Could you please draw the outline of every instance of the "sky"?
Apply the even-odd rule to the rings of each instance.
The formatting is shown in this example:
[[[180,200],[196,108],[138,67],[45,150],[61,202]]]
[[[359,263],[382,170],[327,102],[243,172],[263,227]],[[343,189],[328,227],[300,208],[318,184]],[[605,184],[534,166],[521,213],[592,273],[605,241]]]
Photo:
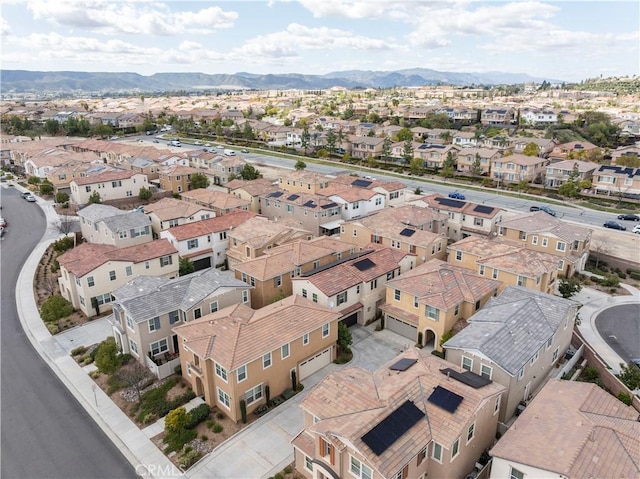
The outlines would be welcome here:
[[[207,1],[21,0],[0,0],[1,69],[41,71],[133,72],[145,75],[164,72],[198,72],[210,74],[246,72],[258,74],[295,73],[317,75],[346,70],[369,70],[388,71],[416,68],[455,72],[490,72],[526,73],[534,77],[573,81],[600,76],[640,75],[640,3],[636,0],[608,1],[490,1],[452,0],[430,1],[407,0],[288,0],[211,2]]]

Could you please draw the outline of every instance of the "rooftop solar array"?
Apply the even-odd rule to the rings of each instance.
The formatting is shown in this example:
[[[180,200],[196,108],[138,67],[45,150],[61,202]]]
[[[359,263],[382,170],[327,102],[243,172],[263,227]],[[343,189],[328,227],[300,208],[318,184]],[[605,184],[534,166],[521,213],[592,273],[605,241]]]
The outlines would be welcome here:
[[[472,372],[468,371],[461,373],[450,368],[446,368],[439,371],[442,373],[476,389],[480,388],[489,384],[493,381],[483,376],[481,376]]]
[[[283,192],[279,191],[275,191],[277,192],[273,192],[267,195],[267,197],[272,197],[276,198],[282,196],[283,194]]]
[[[403,358],[398,361],[392,365],[391,365],[389,369],[397,371],[404,371],[408,369],[412,366],[417,362],[417,359],[405,358]]]
[[[321,206],[321,209],[325,209],[332,208],[338,206],[337,203],[333,202],[332,202],[325,205]]]
[[[457,394],[452,392],[447,389],[440,386],[437,386],[429,397],[427,401],[441,408],[450,413],[454,413],[459,405],[462,401],[463,397]]]
[[[493,212],[494,210],[494,208],[489,206],[481,205],[477,205],[474,207],[474,211],[479,212],[477,213],[489,214]]]
[[[466,203],[462,201],[456,200],[455,199],[436,197],[438,198],[435,198],[437,202],[443,205],[456,208],[462,208]]]
[[[366,445],[378,456],[385,452],[388,448],[417,423],[421,418],[425,416],[425,413],[416,407],[413,402],[407,400],[397,409],[375,426],[361,438]]]
[[[415,233],[415,230],[407,228],[406,228],[399,232],[401,233],[398,233],[402,236],[410,237],[411,236]]]
[[[310,207],[315,208],[316,206],[316,204],[311,200],[310,200],[306,202],[301,206],[306,207]]]
[[[361,260],[354,263],[352,265],[360,271],[364,271],[369,269],[375,266],[375,264],[372,260],[368,258],[365,258]]]
[[[299,198],[299,195],[295,194],[290,195],[287,199],[287,200],[291,200],[291,201],[295,200]]]
[[[359,179],[357,179],[352,182],[351,181],[351,185],[358,187],[362,187],[365,188],[371,185],[372,183],[372,181],[365,180]]]

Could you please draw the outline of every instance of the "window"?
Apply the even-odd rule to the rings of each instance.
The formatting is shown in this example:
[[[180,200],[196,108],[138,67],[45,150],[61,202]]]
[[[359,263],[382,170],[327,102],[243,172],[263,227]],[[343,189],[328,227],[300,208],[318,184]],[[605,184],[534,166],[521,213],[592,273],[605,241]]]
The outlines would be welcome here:
[[[95,285],[94,278],[95,277],[91,276],[87,278],[87,283],[88,287],[93,287]]]
[[[542,241],[542,247],[547,247],[548,245],[548,240],[547,238],[543,238]]]
[[[518,374],[518,378],[517,378],[519,382],[524,376],[524,368],[523,368],[519,370]]]
[[[226,382],[228,381],[228,377],[227,370],[219,364],[215,362],[215,369],[216,375],[222,379]]]
[[[526,279],[524,276],[520,275],[518,275],[517,280],[517,285],[520,286],[526,286]]]
[[[221,389],[217,387],[218,397],[218,402],[225,406],[228,409],[230,409],[230,402],[231,400],[229,395]]]
[[[457,261],[461,261],[462,259],[462,251],[457,250],[456,253],[456,259]]]
[[[168,346],[168,342],[166,338],[164,338],[156,342],[150,344],[150,349],[153,356],[166,352],[169,350]]]
[[[160,263],[161,267],[167,266],[172,264],[172,257],[169,255],[168,255],[160,258]]]
[[[305,333],[302,338],[302,341],[303,345],[308,345],[309,343],[309,333]]]
[[[247,303],[249,300],[249,295],[247,290],[243,290],[242,293],[242,299],[243,303]]]
[[[312,293],[312,301],[316,303],[318,302],[318,297],[316,293]]]
[[[490,380],[492,379],[492,368],[486,365],[481,365],[480,372],[480,376],[484,377]]]
[[[359,478],[364,479],[372,479],[372,470],[360,461],[354,457],[350,455],[350,472]]]
[[[169,317],[170,325],[175,324],[175,323],[180,321],[179,314],[177,310],[169,313]]]
[[[442,454],[443,450],[442,445],[439,444],[435,442],[433,443],[432,454],[432,458],[441,464],[442,460]]]
[[[512,467],[510,469],[510,474],[509,479],[524,479],[524,473],[523,473]]]
[[[281,347],[281,358],[284,359],[290,356],[290,351],[289,342]]]
[[[558,241],[556,246],[556,250],[564,252],[566,249],[566,244],[567,243]]]
[[[423,462],[426,457],[427,453],[427,446],[426,446],[418,453],[417,458],[417,466],[418,466]]]
[[[322,337],[324,338],[330,335],[330,323],[324,323],[322,327]]]
[[[370,284],[370,289],[373,290],[377,288],[377,278],[375,279],[373,279]]]
[[[560,260],[558,264],[558,270],[561,270],[561,272],[564,268],[564,261],[562,260]]]
[[[149,332],[153,332],[159,330],[161,325],[159,317],[154,317],[148,321]]]
[[[395,289],[394,292],[394,300],[396,301],[400,301],[401,295],[401,293],[399,289]]]
[[[190,240],[187,243],[187,248],[189,249],[193,249],[198,247],[198,238]]]
[[[308,456],[305,455],[304,458],[304,468],[311,472],[313,471],[313,464],[312,459]]]
[[[112,299],[111,293],[104,293],[106,294],[99,295],[95,297],[97,304],[100,305],[109,303],[113,300]]]
[[[218,311],[218,301],[213,301],[215,302],[210,303],[210,312],[213,313],[217,311]]]
[[[91,186],[89,185],[87,186],[85,186],[85,191],[87,192],[91,192]]]
[[[127,327],[133,331],[135,330],[134,323],[133,319],[127,313],[126,317],[126,321]]]
[[[414,296],[414,303],[413,301],[414,308],[418,308],[419,306],[419,298],[416,296]]]
[[[279,287],[282,286],[282,276],[280,275],[275,278],[274,279],[274,285],[275,287]]]
[[[464,356],[462,356],[462,360],[461,367],[466,370],[468,371],[472,371],[473,361],[472,359]]]
[[[226,240],[227,238],[227,232],[225,231],[219,233],[219,239],[222,240]],[[210,238],[209,241],[210,243]]]
[[[501,236],[503,236],[505,231],[504,227],[499,227],[498,234]]]
[[[130,350],[133,351],[131,352],[137,356],[139,355],[138,351],[138,347],[136,342],[132,339],[130,337],[129,342]]]
[[[116,180],[118,181],[112,181],[112,187],[114,188],[123,186],[121,180]]]
[[[538,237],[539,236],[535,235],[533,236],[532,237],[532,245],[537,245],[538,243]]]
[[[492,274],[492,279],[497,279],[498,277],[498,269],[494,268],[493,267]]]
[[[479,268],[479,275],[484,276],[485,272],[485,267],[484,265],[480,265]]]
[[[356,237],[357,237],[357,231],[355,228],[353,231],[353,236]]]
[[[288,213],[293,213],[294,207],[291,205],[287,204],[286,207],[287,214]]]
[[[237,374],[237,381],[238,383],[243,381],[246,380],[247,376],[247,370],[246,365],[243,365],[238,368],[236,372]]]
[[[527,233],[523,231],[520,231],[519,236],[519,237],[521,240],[525,240],[526,242],[527,237]]]
[[[460,305],[458,304],[456,304],[454,310],[454,316],[458,317],[457,316],[459,315],[459,311]]]
[[[467,434],[467,444],[474,438],[475,428],[475,423],[473,423],[473,424],[469,426]]]
[[[127,276],[131,276],[132,274],[132,268],[131,266],[127,266],[125,269],[125,271]]]
[[[251,404],[256,401],[257,401],[263,397],[263,389],[262,384],[260,384],[249,390],[245,392],[245,400],[247,405]]]
[[[145,269],[150,269],[150,263],[151,262],[147,261],[145,263]]]
[[[453,444],[451,454],[451,459],[452,461],[456,458],[459,453],[459,447],[460,439],[458,438]]]
[[[494,404],[494,415],[499,411],[500,407],[501,400],[501,396],[500,395],[496,397]]]
[[[474,217],[474,226],[478,226],[482,227],[483,225],[483,218],[480,218]]]
[[[267,353],[263,356],[263,369],[265,369],[269,368],[272,364],[272,357],[271,352]]]
[[[439,317],[439,309],[431,306],[429,306],[427,304],[425,313],[428,318],[432,319],[437,321]]]
[[[337,305],[339,305],[347,302],[347,291],[346,291],[339,293],[337,296]]]
[[[557,360],[558,356],[559,349],[557,347],[554,351],[552,359],[552,362],[555,362]]]
[[[531,359],[531,364],[534,364],[537,360],[539,357],[539,351],[536,351],[536,352],[532,358]]]
[[[116,272],[114,271],[110,271],[109,273],[109,277],[111,281],[117,280],[116,279]]]

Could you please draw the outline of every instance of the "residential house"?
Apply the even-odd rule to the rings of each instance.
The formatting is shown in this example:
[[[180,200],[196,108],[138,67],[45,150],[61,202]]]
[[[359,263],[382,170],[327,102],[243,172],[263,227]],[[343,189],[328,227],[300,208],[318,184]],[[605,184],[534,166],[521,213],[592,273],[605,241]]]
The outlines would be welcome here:
[[[443,168],[446,160],[451,156],[455,162],[459,148],[454,145],[447,145],[431,144],[423,143],[414,148],[413,157],[422,160],[423,167],[433,169],[438,169]]]
[[[640,477],[640,424],[637,410],[624,404],[610,393],[594,383],[553,379],[547,383],[490,451],[492,462],[490,479],[537,477],[576,479],[588,477],[622,477],[627,478]]]
[[[397,206],[405,203],[405,195],[406,185],[399,181],[393,181],[379,180],[370,176],[360,177],[356,177],[349,175],[339,175],[331,180],[331,185],[339,184],[343,185],[347,185],[354,188],[361,188],[368,189],[377,193],[382,193],[385,197],[384,206]],[[318,194],[325,194],[322,190]]]
[[[182,194],[181,197],[183,201],[205,207],[214,211],[216,216],[221,216],[229,213],[235,210],[241,210],[248,211],[248,201],[228,193],[220,191],[203,188],[199,188]]]
[[[600,166],[599,164],[587,161],[575,160],[566,160],[564,161],[554,162],[548,165],[546,169],[546,174],[545,183],[547,187],[559,187],[568,182],[572,181],[576,182],[585,181],[591,181],[594,173]]]
[[[336,357],[336,344],[338,332],[338,314],[327,308],[298,296],[291,296],[276,303],[254,311],[243,302],[206,315],[199,319],[173,328],[182,347],[180,354],[183,378],[190,384],[196,395],[203,396],[207,403],[216,407],[234,421],[239,423],[245,410],[247,415],[253,413],[257,407],[266,403],[267,397],[277,397],[292,386],[292,381],[301,381],[328,364]]]
[[[142,212],[134,211],[123,211],[109,205],[97,204],[91,204],[77,212],[78,214],[82,236],[88,243],[113,245],[119,248],[126,247],[149,242],[153,240],[151,222]]]
[[[376,319],[385,296],[385,284],[393,278],[415,266],[416,260],[414,255],[380,245],[370,244],[354,255],[328,266],[319,268],[292,278],[293,293],[327,306],[340,313],[340,321],[349,327],[357,323],[363,325]]]
[[[176,278],[142,276],[135,278],[113,291],[113,315],[110,320],[114,337],[120,351],[132,355],[161,379],[175,373],[175,367],[180,364],[179,357],[180,349],[177,335],[173,334],[172,327],[177,324],[184,323],[197,319],[208,313],[243,302],[249,303],[251,287],[235,279],[232,273],[213,269],[209,269]]]
[[[594,173],[592,186],[596,193],[601,194],[625,197],[635,199],[640,198],[640,168],[627,167],[608,165],[601,165]]]
[[[499,281],[480,275],[472,270],[436,259],[432,259],[412,270],[403,272],[398,278],[388,281],[386,287],[386,302],[381,307],[384,317],[384,326],[418,344],[441,351],[441,341],[454,327],[459,321],[469,318],[485,304],[502,287]]]
[[[292,278],[326,266],[336,261],[346,258],[355,253],[356,247],[351,244],[343,242],[333,238],[322,236],[311,240],[301,239],[275,247],[257,258],[239,263],[234,266],[236,277],[253,286],[251,308],[258,309],[272,303],[277,300],[292,295]]]
[[[340,239],[360,247],[363,247],[369,243],[379,244],[401,250],[416,255],[416,264],[420,264],[432,258],[444,259],[446,255],[447,237],[443,235],[446,230],[446,216],[437,212],[411,205],[404,207],[387,208],[373,215],[346,222],[340,225]]]
[[[220,156],[215,158],[215,160],[210,169],[213,170],[214,182],[215,185],[224,185],[233,179],[240,176],[241,172],[247,163],[244,159],[238,156]]]
[[[227,264],[227,257],[226,252],[229,247],[229,233],[244,222],[256,216],[252,211],[235,210],[225,215],[187,223],[160,231],[160,238],[167,239],[177,249],[180,259],[188,259],[192,261],[195,271],[212,267],[220,267]]]
[[[289,172],[288,171],[286,176],[279,177],[277,184],[282,190],[293,193],[319,194],[322,189],[326,188],[329,184],[330,179],[325,175],[310,171],[303,170],[305,169]]]
[[[150,188],[146,175],[130,170],[117,170],[73,179],[70,183],[71,197],[71,201],[79,205],[84,205],[88,203],[91,195],[97,192],[99,194],[101,201],[138,197],[141,188]]]
[[[378,137],[359,137],[354,135],[349,137],[351,144],[351,152],[350,156],[357,159],[366,160],[370,157],[373,158],[377,158],[382,155],[383,149],[384,138]]]
[[[355,187],[338,183],[332,183],[325,189],[318,193],[341,206],[341,219],[349,220],[374,213],[381,210],[385,207],[385,195],[372,189]],[[362,180],[367,182],[369,180]]]
[[[532,143],[537,146],[539,151],[538,156],[545,157],[551,152],[556,145],[555,141],[552,139],[529,137],[511,137],[511,145],[513,153],[521,154],[528,145]]]
[[[480,147],[481,141],[480,136],[478,132],[459,131],[452,134],[452,144],[461,147],[469,148],[470,147]]]
[[[271,180],[261,178],[253,180],[248,180],[236,179],[228,182],[225,186],[230,194],[248,202],[248,210],[257,213],[261,213],[261,197],[266,196],[279,190],[279,188],[273,184]]]
[[[611,152],[611,162],[614,166],[617,164],[619,159],[626,159],[634,161],[638,161],[640,158],[640,145],[632,145],[630,146],[625,146],[617,148]]]
[[[83,243],[66,252],[58,257],[61,275],[58,279],[61,295],[71,303],[75,309],[81,310],[86,316],[91,317],[110,308],[113,291],[137,276],[162,276],[172,278],[177,276],[179,264],[177,251],[167,240],[157,240],[151,242],[120,248],[112,245]]]
[[[146,175],[150,183],[161,184],[160,180],[159,180],[162,164],[155,161],[153,159],[141,157],[131,157],[119,164],[121,166]]]
[[[188,166],[184,166],[177,164],[164,167],[159,170],[159,185],[162,190],[169,191],[175,194],[181,194],[192,189],[191,182],[192,176],[196,174],[204,174],[203,170],[202,170]]]
[[[553,110],[532,108],[527,107],[519,110],[520,125],[540,126],[551,125],[558,123],[557,114]]]
[[[521,401],[529,401],[532,395],[544,382],[548,374],[569,347],[579,302],[518,286],[507,286],[498,297],[493,298],[479,311],[467,320],[468,325],[443,344],[446,359],[451,362],[505,386],[506,390],[500,406],[500,422],[505,423],[514,415]]]
[[[550,162],[548,159],[537,157],[518,154],[513,154],[500,158],[496,158],[491,161],[491,177],[500,183],[517,183],[524,180],[531,182],[541,179],[546,171],[546,167]]]
[[[484,452],[494,443],[497,426],[497,414],[503,387],[413,347],[373,372],[357,366],[332,372],[307,394],[301,402],[305,427],[293,440],[295,469],[307,479],[349,477],[390,479],[436,477],[460,478],[472,471]]]
[[[490,172],[491,162],[501,157],[500,152],[494,149],[470,147],[461,148],[457,153],[457,159],[456,163],[458,172],[473,174],[474,172],[474,165],[477,159],[479,162],[479,170],[475,171],[475,174],[479,176],[488,176]]]
[[[573,142],[564,143],[556,145],[548,155],[548,158],[553,162],[575,159],[581,159],[583,160],[592,159],[591,155],[593,155],[599,148],[595,145],[587,141],[571,141]]]
[[[513,218],[505,220],[498,224],[498,236],[513,241],[520,242],[530,249],[554,255],[558,260],[558,273],[570,278],[575,272],[583,272],[589,255],[590,242],[592,230],[581,226],[570,224],[551,216],[544,212],[539,211],[532,213],[519,215]]]
[[[215,217],[215,213],[211,209],[203,207],[199,205],[172,198],[162,198],[161,200],[145,206],[144,211],[152,222],[152,228],[155,235],[159,235],[161,231],[165,230],[171,227]]]
[[[511,125],[515,120],[515,110],[508,108],[500,108],[498,109],[490,108],[488,109],[482,109],[480,116],[480,120],[481,124],[486,126],[491,125]]]
[[[93,162],[78,161],[78,160],[73,159],[60,166],[54,168],[46,172],[45,176],[48,181],[53,185],[55,193],[62,192],[69,194],[70,192],[70,184],[71,180],[85,176],[97,166],[99,165]]]
[[[474,236],[469,236],[454,243],[448,247],[448,262],[476,271],[482,276],[489,277],[501,281],[500,291],[506,286],[514,285],[521,286],[551,294],[555,293],[557,285],[558,269],[558,261],[556,256],[538,251],[527,249],[523,244],[499,238],[492,239]]]

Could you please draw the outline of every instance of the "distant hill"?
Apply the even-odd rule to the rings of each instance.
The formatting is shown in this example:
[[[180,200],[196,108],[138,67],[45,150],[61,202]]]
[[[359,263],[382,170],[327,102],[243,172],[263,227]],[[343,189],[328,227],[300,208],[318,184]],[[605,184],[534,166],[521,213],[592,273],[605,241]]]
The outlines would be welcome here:
[[[48,72],[17,70],[0,70],[2,92],[88,92],[97,93],[133,91],[146,92],[197,91],[209,89],[322,89],[339,86],[351,89],[358,88],[378,88],[411,87],[442,84],[463,86],[509,84],[532,82],[540,83],[544,80],[554,83],[562,81],[546,78],[535,78],[526,74],[497,72],[479,73],[466,73],[444,72],[421,68],[393,71],[366,71],[358,70],[333,72],[325,75],[308,75],[295,73],[285,74],[254,74],[243,72],[231,74],[177,73],[161,73],[145,76],[136,73],[88,72],[74,72],[70,71]]]

